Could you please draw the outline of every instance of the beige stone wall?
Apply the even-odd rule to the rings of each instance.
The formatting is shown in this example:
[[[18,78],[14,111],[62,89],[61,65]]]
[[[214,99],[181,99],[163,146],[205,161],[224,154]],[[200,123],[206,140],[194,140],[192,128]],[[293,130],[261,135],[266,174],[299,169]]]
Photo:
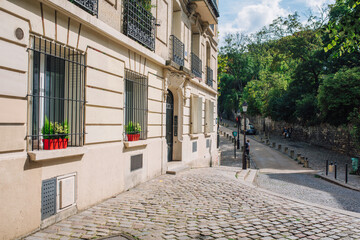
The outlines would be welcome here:
[[[7,24],[0,24],[0,50],[2,54],[0,61],[0,130],[1,139],[0,144],[0,204],[0,231],[1,239],[11,239],[22,236],[41,227],[41,180],[76,173],[76,207],[81,210],[157,176],[167,171],[167,147],[165,137],[166,124],[165,85],[163,71],[166,66],[165,61],[169,59],[169,37],[172,33],[173,1],[167,0],[154,0],[153,3],[158,7],[151,9],[160,24],[157,28],[155,53],[149,50],[122,34],[121,18],[122,6],[120,0],[105,0],[99,2],[99,17],[93,16],[66,0],[2,0],[0,4],[0,21]],[[86,65],[85,92],[86,96],[85,115],[85,136],[83,149],[85,154],[81,156],[60,157],[40,162],[30,161],[27,153],[30,149],[28,144],[31,98],[27,97],[31,88],[31,59],[29,52],[31,34],[44,37],[63,45],[83,51],[86,55]],[[214,101],[214,119],[216,119],[216,83],[212,90],[205,83],[205,72],[201,80],[187,78],[184,91],[174,90],[176,110],[182,124],[178,130],[183,134],[174,140],[174,159],[180,160],[185,164],[195,167],[209,166],[210,158],[214,162],[217,155],[215,126],[213,131],[205,135],[205,99]],[[126,147],[124,140],[124,72],[126,68],[148,77],[148,139],[136,146]],[[191,70],[190,59],[193,43],[191,22],[185,13],[180,11],[178,16],[179,28],[174,30],[184,43],[187,52],[185,67]],[[202,97],[202,131],[196,136],[190,136],[190,101],[191,93]],[[209,40],[209,35],[199,33],[197,41],[199,55],[203,60],[203,72],[205,70],[206,44]],[[130,157],[137,154],[143,154],[143,168],[130,172]],[[216,81],[216,45],[211,44],[212,66],[214,73],[214,84]],[[15,37],[15,31],[18,27],[22,29],[24,37],[20,40]],[[198,151],[192,153],[192,144],[196,140]],[[211,140],[211,147],[206,148],[206,140]]]

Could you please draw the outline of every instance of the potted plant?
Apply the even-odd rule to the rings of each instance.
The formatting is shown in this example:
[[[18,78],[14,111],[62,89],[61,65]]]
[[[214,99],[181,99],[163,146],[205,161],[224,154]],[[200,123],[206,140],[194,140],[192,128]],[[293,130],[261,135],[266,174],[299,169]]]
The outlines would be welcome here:
[[[59,149],[63,149],[67,148],[68,142],[68,123],[66,119],[63,123],[61,123],[55,122],[54,127],[54,131],[56,135],[57,140],[58,138],[58,143]]]
[[[125,127],[125,131],[129,142],[130,141],[138,141],[140,137],[141,127],[142,126],[138,123],[135,123],[131,121]]]
[[[50,122],[46,116],[45,117],[45,121],[44,125],[41,130],[43,137],[42,142],[43,140],[43,149],[46,150],[62,149],[67,148],[68,142],[68,133],[69,133],[67,120],[66,120],[62,123],[54,122],[56,123]]]
[[[45,122],[43,127],[42,128],[41,132],[43,136],[42,142],[43,140],[43,149],[46,150],[52,150],[57,148],[55,147],[59,144],[55,144],[56,139],[55,136],[54,127],[53,123],[49,121],[47,117],[45,115]]]

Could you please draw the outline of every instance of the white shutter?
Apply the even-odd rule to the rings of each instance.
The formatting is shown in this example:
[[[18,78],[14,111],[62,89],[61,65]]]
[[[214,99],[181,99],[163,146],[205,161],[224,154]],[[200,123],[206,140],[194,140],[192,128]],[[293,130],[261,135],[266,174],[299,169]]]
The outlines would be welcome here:
[[[197,102],[198,100],[197,107],[198,105],[196,112],[197,110],[197,123],[198,121],[197,126],[198,128],[197,133],[201,133],[202,131],[202,117],[203,109],[202,105],[203,107],[202,98],[200,97],[199,96]]]
[[[205,101],[205,133],[209,133],[210,131],[210,102],[207,98]]]
[[[212,132],[214,132],[214,102],[210,101],[209,102],[209,130],[210,134]]]
[[[197,128],[196,111],[197,101],[198,97],[191,95],[191,132],[192,134],[196,133],[198,128]]]

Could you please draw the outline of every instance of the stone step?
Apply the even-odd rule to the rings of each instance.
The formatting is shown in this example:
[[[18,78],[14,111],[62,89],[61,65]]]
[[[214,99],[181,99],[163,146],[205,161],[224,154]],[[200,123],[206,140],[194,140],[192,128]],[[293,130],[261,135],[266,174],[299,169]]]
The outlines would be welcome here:
[[[249,169],[243,170],[243,169],[239,171],[236,173],[237,178],[244,181],[249,173]]]
[[[252,169],[250,169],[249,173],[245,179],[245,181],[249,183],[253,183],[257,175],[258,170]]]
[[[184,165],[180,162],[172,162],[174,163],[169,163],[168,166],[168,171],[167,169],[166,174],[175,175],[183,171],[189,170],[190,168],[189,166],[185,165]]]

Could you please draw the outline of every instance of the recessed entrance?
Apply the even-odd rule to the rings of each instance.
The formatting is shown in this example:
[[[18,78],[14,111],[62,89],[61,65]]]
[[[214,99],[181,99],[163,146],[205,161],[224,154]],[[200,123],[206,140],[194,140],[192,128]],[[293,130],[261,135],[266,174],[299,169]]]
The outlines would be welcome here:
[[[174,98],[172,93],[169,89],[168,92],[166,103],[166,138],[168,150],[168,162],[173,161],[173,125],[174,105]]]

